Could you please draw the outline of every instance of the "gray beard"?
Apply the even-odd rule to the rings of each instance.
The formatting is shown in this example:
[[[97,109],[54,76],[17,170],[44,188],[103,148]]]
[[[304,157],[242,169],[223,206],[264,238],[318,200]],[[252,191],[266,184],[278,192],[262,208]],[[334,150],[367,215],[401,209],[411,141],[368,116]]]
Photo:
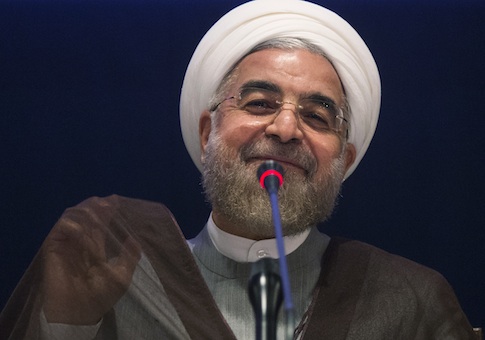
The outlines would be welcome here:
[[[344,174],[345,159],[344,152],[330,164],[329,169],[320,177],[316,176],[317,163],[312,153],[300,144],[290,143],[282,144],[270,138],[261,139],[243,147],[236,158],[214,129],[210,134],[203,164],[202,183],[206,197],[212,207],[228,221],[260,239],[274,238],[274,230],[269,197],[265,190],[261,188],[256,173],[260,162],[250,162],[251,158],[266,155],[285,157],[294,160],[305,168],[305,174],[291,168],[287,169],[284,178],[284,182],[278,193],[282,227],[284,236],[299,234],[308,228],[326,220],[331,215],[336,204]]]

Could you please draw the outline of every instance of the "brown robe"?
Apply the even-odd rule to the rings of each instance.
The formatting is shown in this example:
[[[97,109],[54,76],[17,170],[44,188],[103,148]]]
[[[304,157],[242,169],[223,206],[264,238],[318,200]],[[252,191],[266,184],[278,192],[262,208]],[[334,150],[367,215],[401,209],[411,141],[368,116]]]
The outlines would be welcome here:
[[[427,268],[360,242],[333,238],[322,260],[322,269],[312,302],[296,333],[304,339],[474,339],[476,338],[451,288],[441,275]],[[219,310],[203,278],[181,231],[169,210],[162,204],[114,196],[102,199],[96,198],[84,202],[83,207],[88,210],[97,205],[109,204],[111,208],[103,213],[101,224],[112,240],[106,243],[106,251],[114,256],[129,235],[137,241],[154,269],[168,297],[190,338],[197,339],[234,339],[233,334]],[[39,339],[39,315],[43,302],[44,249],[52,231],[15,290],[0,316],[0,339]],[[115,324],[110,316],[111,311],[105,315],[97,338],[105,339],[116,338]]]

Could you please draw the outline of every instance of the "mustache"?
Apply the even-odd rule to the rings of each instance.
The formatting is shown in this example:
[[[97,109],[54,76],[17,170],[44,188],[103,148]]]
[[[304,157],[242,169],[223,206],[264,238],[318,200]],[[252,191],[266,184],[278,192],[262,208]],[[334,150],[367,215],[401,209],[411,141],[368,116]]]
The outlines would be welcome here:
[[[241,159],[242,161],[246,162],[251,159],[256,158],[265,158],[270,159],[272,158],[285,160],[298,166],[305,170],[309,175],[313,175],[316,171],[317,167],[317,163],[316,159],[309,149],[300,144],[289,143],[285,144],[276,142],[270,139],[258,140],[243,146],[240,153]]]

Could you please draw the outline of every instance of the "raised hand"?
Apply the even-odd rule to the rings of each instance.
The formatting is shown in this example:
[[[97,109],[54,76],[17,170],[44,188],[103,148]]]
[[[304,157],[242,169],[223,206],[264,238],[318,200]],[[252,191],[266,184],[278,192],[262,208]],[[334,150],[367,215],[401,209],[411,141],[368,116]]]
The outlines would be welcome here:
[[[116,303],[129,287],[136,265],[140,258],[141,251],[138,242],[127,233],[119,232],[121,230],[111,227],[122,222],[122,218],[116,208],[116,201],[110,199],[92,198],[72,208],[67,209],[56,224],[48,236],[43,246],[44,273],[43,278],[43,289],[44,297],[43,306],[47,321],[51,323],[62,323],[76,325],[87,325],[96,324],[111,307]]]

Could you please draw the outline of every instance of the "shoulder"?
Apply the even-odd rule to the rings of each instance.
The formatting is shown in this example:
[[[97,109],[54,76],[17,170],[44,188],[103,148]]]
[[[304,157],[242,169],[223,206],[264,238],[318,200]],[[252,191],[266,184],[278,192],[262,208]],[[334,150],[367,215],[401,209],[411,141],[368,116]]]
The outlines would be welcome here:
[[[360,282],[360,290],[362,297],[373,298],[372,304],[382,307],[382,304],[391,304],[402,309],[413,310],[416,315],[421,314],[428,310],[452,307],[448,303],[453,301],[454,308],[458,305],[453,290],[445,278],[437,271],[400,256],[388,252],[371,245],[362,242],[337,238],[332,240],[333,257],[337,259],[333,270],[347,271],[351,277],[358,275]]]
[[[385,277],[389,279],[404,280],[409,283],[426,281],[439,282],[445,281],[442,275],[436,271],[430,268],[410,260],[398,255],[393,254],[369,244],[360,241],[337,238],[332,238],[334,252],[343,255],[350,261],[358,257],[365,262],[367,269],[367,276]]]
[[[347,271],[349,280],[355,275],[359,276],[359,283],[353,286],[359,296],[355,314],[356,322],[366,323],[375,320],[388,320],[388,323],[396,325],[396,329],[412,331],[413,335],[408,338],[433,339],[452,338],[469,339],[473,334],[469,324],[450,285],[440,273],[432,269],[397,255],[388,252],[371,245],[358,241],[335,238],[331,242],[332,256],[338,264],[332,270]],[[405,329],[400,326],[409,325]]]

